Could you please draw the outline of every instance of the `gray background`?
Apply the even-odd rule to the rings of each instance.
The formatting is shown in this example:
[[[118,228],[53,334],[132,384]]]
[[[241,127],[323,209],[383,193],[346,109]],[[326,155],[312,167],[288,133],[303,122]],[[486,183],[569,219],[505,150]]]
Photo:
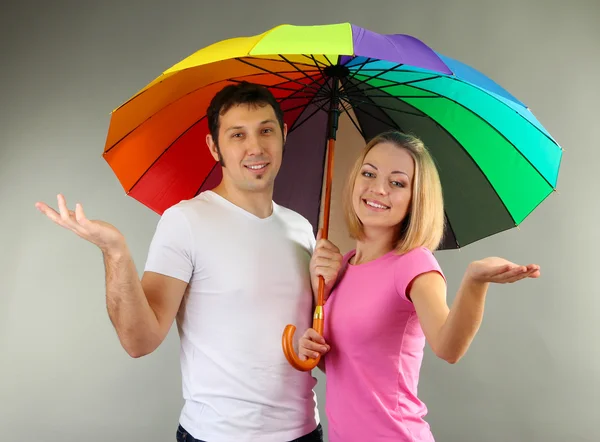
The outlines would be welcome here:
[[[547,0],[463,1],[271,1],[151,1],[56,2],[26,1],[4,3],[0,15],[1,50],[0,89],[0,233],[3,252],[0,256],[0,440],[77,441],[173,440],[181,402],[176,329],[153,355],[137,360],[130,359],[120,347],[106,314],[101,253],[93,246],[46,220],[33,206],[40,199],[55,206],[57,192],[63,192],[71,206],[81,201],[89,216],[113,222],[127,237],[139,270],[159,217],[126,195],[101,156],[111,110],[168,67],[205,45],[230,37],[257,34],[280,23],[319,24],[349,21],[382,33],[407,33],[418,37],[441,52],[475,66],[527,103],[565,149],[558,191],[517,229],[453,252],[442,252],[437,255],[449,279],[450,302],[469,261],[491,254],[542,265],[542,279],[511,286],[494,286],[490,291],[484,323],[467,356],[455,367],[436,359],[427,348],[419,393],[429,407],[429,419],[438,441],[599,441],[598,413],[600,358],[598,350],[600,294],[597,286],[598,198],[599,193],[597,132],[600,96],[600,4],[597,0],[564,2]],[[349,246],[335,206],[331,237],[346,251]],[[323,411],[324,378],[320,377],[318,389]],[[336,173],[345,168],[349,159],[338,159]]]

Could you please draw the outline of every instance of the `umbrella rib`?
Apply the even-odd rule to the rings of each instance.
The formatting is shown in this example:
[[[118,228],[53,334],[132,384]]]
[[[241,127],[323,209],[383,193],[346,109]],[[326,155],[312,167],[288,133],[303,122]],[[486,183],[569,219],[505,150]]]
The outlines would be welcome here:
[[[284,112],[288,112],[292,111],[305,107],[307,107],[313,102],[314,98],[315,97],[312,97],[310,102],[305,104],[300,105],[287,109],[284,110]],[[326,98],[324,97],[322,98],[315,101],[318,101],[325,100]]]
[[[448,215],[447,214],[446,209],[444,209],[445,219],[446,217],[447,228],[451,231],[453,236],[455,240],[456,246],[457,248],[461,248],[461,246],[458,239],[455,231],[452,226],[452,224]]]
[[[324,97],[314,101],[308,104],[307,107],[311,104],[322,103],[318,105],[317,109],[311,112],[307,117],[303,119],[300,123],[296,124],[298,120],[296,120],[288,132],[288,136],[292,132],[297,129],[301,126],[307,121],[311,119],[317,112],[322,111],[326,112],[324,107],[329,101],[329,97]]]
[[[279,63],[281,63],[281,60],[277,60],[279,59],[265,57],[265,58],[261,57],[247,56],[243,56],[244,60],[245,59],[260,61],[265,61],[265,60],[274,62]],[[312,64],[308,63],[299,62],[296,64],[308,67],[313,67]],[[289,61],[285,60],[287,62],[291,64]],[[277,54],[277,55],[281,57],[281,55]]]
[[[357,69],[356,69],[355,65],[350,68],[347,69],[352,69],[352,74],[347,80],[351,79],[360,72],[365,65],[376,60],[369,57],[367,57],[364,61],[359,64]]]
[[[390,120],[386,122],[380,118],[381,117],[376,116],[365,109],[357,106],[352,106],[354,107],[367,115],[372,118],[384,124],[384,125],[393,127],[398,130],[402,132],[402,128],[386,113],[381,109],[382,113]],[[364,95],[365,99],[372,102],[366,102],[366,104],[370,104],[374,107],[379,108],[379,106],[375,103],[366,95]]]
[[[512,220],[516,227],[517,224],[512,214],[506,205],[504,201],[498,193],[496,189],[492,184],[487,176],[472,156],[454,136],[443,126],[430,116],[424,114],[423,116],[430,119],[441,130],[447,134],[447,136],[454,140],[458,146],[460,146],[464,152],[470,159],[474,165],[480,172],[483,177],[487,182],[492,190],[496,195],[506,211]],[[420,111],[409,103],[408,103],[400,99],[403,103],[412,108],[418,111]],[[382,111],[387,114],[387,113],[383,107]],[[390,95],[390,98],[394,98],[394,97]],[[394,112],[396,110],[390,109]]]
[[[529,159],[499,130],[491,123],[477,113],[453,99],[415,85],[416,83],[443,77],[438,75],[433,77],[409,81],[401,83],[395,82],[398,85],[408,85],[412,88],[434,95],[435,96],[423,97],[414,97],[421,99],[441,98],[452,102],[461,107],[482,121],[493,130],[515,149],[519,154],[544,180],[552,189],[554,187],[545,176],[541,173],[539,169],[533,165]],[[381,87],[371,86],[373,90],[378,90],[385,93],[384,88],[395,86],[394,84]],[[407,104],[402,98],[410,98],[408,97],[388,95],[389,97],[401,100],[402,101]],[[546,135],[537,128],[536,129],[543,135]],[[520,115],[518,115],[530,124],[525,118]],[[360,88],[361,91],[368,92],[367,90]],[[387,81],[393,82],[393,80],[384,79]],[[386,109],[382,105],[381,109]],[[550,139],[555,145],[557,144]]]
[[[437,94],[441,98],[450,101],[461,107],[483,122],[488,126],[513,147],[516,152],[535,170],[552,189],[554,189],[554,187],[548,180],[540,171],[537,167],[533,165],[529,159],[517,148],[514,143],[509,140],[506,136],[491,123],[477,113],[451,98]],[[420,88],[417,86],[410,86],[416,89],[435,94],[435,92]],[[402,101],[406,103],[403,99]],[[541,131],[542,135],[544,135]]]
[[[320,84],[320,83],[323,79],[324,78],[316,77],[311,84],[311,86],[316,83],[320,85],[312,95],[308,95],[303,98],[307,98],[312,101],[320,92],[323,88],[325,84]],[[289,99],[293,99],[298,98],[294,95],[301,92],[304,92],[304,90],[297,90],[297,91],[284,98],[279,101],[280,107],[283,102]]]
[[[348,77],[345,78],[344,84],[346,83],[350,83],[353,85],[345,91],[351,90],[354,88],[358,88],[359,85],[364,83],[369,80],[376,78],[397,68],[403,65],[402,63],[399,64],[397,64],[391,68],[381,71],[377,74],[373,76],[369,77],[365,80],[357,80],[357,82],[356,83],[352,82],[356,73],[354,73]]]
[[[236,80],[232,78],[227,78],[219,80],[206,84],[194,89],[179,97],[175,100],[167,104],[161,108],[156,112],[150,115],[124,135],[118,140],[110,147],[103,152],[103,154],[107,154],[109,152],[128,136],[138,128],[167,107],[172,105],[184,97],[194,93],[203,88],[211,86],[219,83],[228,82],[240,82],[244,80]],[[261,75],[263,75],[270,72],[256,72],[258,73],[250,74],[246,75],[238,78],[249,78]],[[145,91],[130,99],[128,103],[134,99],[142,95]],[[294,73],[294,71],[287,71],[284,73]],[[284,84],[288,81],[280,83],[280,84]],[[123,104],[120,108],[124,106]]]
[[[310,56],[305,54],[303,54],[301,55],[309,59],[311,59],[314,63],[315,65],[319,64],[325,67],[328,67],[328,65],[324,64],[324,63],[317,60],[316,60],[312,54]]]
[[[288,78],[284,76],[280,73],[271,71],[267,69],[253,64],[241,58],[236,58],[236,60],[253,67],[262,71],[279,77],[290,82],[298,84],[306,88],[305,84],[300,82],[293,79]]]
[[[384,85],[380,86],[376,86],[366,83],[373,78],[377,78],[375,76],[366,78],[362,83],[368,86],[367,88],[360,88],[361,91],[365,92],[373,90],[381,90],[386,89],[391,87],[395,87],[403,85],[411,85],[414,83],[431,80],[443,77],[440,75],[434,75],[432,76],[420,79],[411,80],[403,82],[393,80],[385,79],[380,79],[383,81],[387,81],[393,84]],[[404,72],[402,71],[393,71],[396,72]]]
[[[197,124],[205,118],[207,117],[204,115],[199,119],[197,120],[187,128],[183,131],[162,151],[160,155],[155,158],[151,164],[140,176],[131,187],[130,191],[135,187],[142,178],[159,160],[179,139]],[[299,107],[306,106],[304,105]],[[212,169],[211,172],[212,174]]]
[[[174,144],[190,130],[197,124],[207,117],[204,115],[199,119],[197,120],[187,128],[183,131],[170,143],[168,145],[152,162],[146,169],[137,179],[128,192],[131,192],[139,182],[145,175],[162,157]]]
[[[502,104],[506,106],[496,95],[486,89],[470,83],[460,78],[454,76],[440,75],[433,75],[433,76],[421,79],[418,79],[405,82],[399,82],[394,80],[384,79],[386,81],[392,82],[396,84],[381,86],[376,86],[368,85],[375,89],[382,89],[399,85],[411,85],[414,83],[422,82],[432,80],[439,78],[450,78],[465,85],[479,90]],[[512,110],[516,113],[537,131],[562,150],[562,149],[558,144],[550,135],[546,133],[514,109]],[[409,72],[420,73],[420,71],[404,69],[394,72]],[[366,71],[381,71],[378,69],[366,69]],[[432,91],[425,90],[426,92],[438,95],[440,95]],[[418,97],[422,99],[426,97]],[[418,88],[418,86],[414,86],[413,87]],[[374,76],[369,78],[375,78]],[[530,108],[524,108],[528,110]]]
[[[354,119],[349,111],[352,107],[351,103],[344,99],[342,102],[342,105],[344,109],[346,114],[349,118],[352,123],[363,138],[364,139],[366,139],[365,135],[361,127],[360,126]],[[348,110],[344,104],[344,103],[348,103],[349,107],[349,109]]]
[[[275,89],[283,91],[297,92],[300,90],[298,89],[290,88],[281,86],[279,85],[289,83],[286,81],[273,85],[266,86],[270,89]],[[247,80],[240,80],[230,79],[229,81],[237,83],[241,83]],[[261,74],[259,75],[263,75],[265,74]],[[313,71],[316,72],[318,71]]]
[[[312,82],[307,85],[303,89],[309,88],[312,90],[313,85],[320,82],[324,77],[323,71],[317,66],[318,71],[321,75],[310,76],[305,73],[305,71],[300,70],[294,63],[290,61],[283,55],[279,55],[281,58],[301,73]],[[318,88],[317,88],[312,96],[306,98],[312,99],[319,94],[319,92],[323,90],[324,85],[320,84]],[[291,99],[294,94],[293,94],[288,97],[286,97],[282,100],[281,100],[280,104],[287,99]],[[311,70],[310,72],[317,72]]]
[[[443,97],[437,96],[433,96],[413,95],[395,95],[392,97],[397,98],[415,98],[424,99],[433,98],[438,99]],[[374,98],[390,98],[390,95],[372,95],[369,97]]]
[[[327,61],[332,66],[336,64],[338,63],[334,63],[330,60],[329,59],[327,56],[328,55],[323,54],[323,56]]]
[[[383,106],[375,103],[362,100],[358,100],[358,99],[349,97],[351,98],[350,99],[353,103],[357,103],[362,104],[373,106],[381,109],[394,111],[395,112],[407,114],[420,117],[427,117],[427,115],[423,113],[415,113],[401,110],[386,106]],[[397,97],[392,97],[395,98]],[[438,98],[440,97],[435,97]]]
[[[312,81],[313,81],[313,78],[310,76],[306,74],[306,72],[298,68],[294,63],[289,60],[283,55],[280,54],[279,57],[280,57],[289,64],[295,69],[299,72],[301,73],[307,78]],[[324,73],[319,69],[318,69],[321,75]]]
[[[205,115],[191,125],[177,137],[174,141],[169,144],[144,172],[140,176],[132,186],[131,185],[130,192],[135,187],[142,178],[175,143],[186,133],[190,130],[197,124],[207,117]],[[215,164],[211,170],[206,176],[202,183],[194,195],[196,196],[203,186],[210,175],[214,170],[218,163],[219,162],[215,162]],[[304,105],[297,108],[308,106]],[[286,111],[292,110],[291,108]]]
[[[211,169],[208,174],[207,173],[201,184],[197,190],[194,194],[194,197],[196,197],[200,192],[202,188],[215,169],[219,163],[218,161],[215,161],[215,163]]]
[[[324,78],[326,75],[325,73],[318,64],[317,60],[316,60],[312,54],[310,56],[313,61],[315,66],[319,71]],[[304,56],[308,58],[307,54],[306,56],[305,54]]]

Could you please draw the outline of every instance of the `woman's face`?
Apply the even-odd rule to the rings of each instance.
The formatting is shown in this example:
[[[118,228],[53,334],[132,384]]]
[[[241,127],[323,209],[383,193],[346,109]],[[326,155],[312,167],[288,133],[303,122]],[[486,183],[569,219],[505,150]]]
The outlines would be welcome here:
[[[370,235],[376,231],[387,234],[396,229],[405,217],[409,209],[412,198],[412,190],[415,167],[413,158],[407,150],[387,142],[382,142],[373,147],[366,156],[355,182],[352,197],[354,211],[362,223],[366,234]]]

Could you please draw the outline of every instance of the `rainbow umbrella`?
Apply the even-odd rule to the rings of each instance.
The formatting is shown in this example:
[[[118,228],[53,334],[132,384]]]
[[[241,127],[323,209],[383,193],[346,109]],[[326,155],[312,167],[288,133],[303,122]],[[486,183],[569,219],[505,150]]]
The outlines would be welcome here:
[[[317,229],[321,207],[322,188],[325,183],[323,233],[327,239],[331,190],[331,179],[335,142],[341,119],[349,122],[363,142],[385,130],[394,129],[415,134],[423,140],[436,161],[443,186],[447,229],[442,249],[458,248],[518,225],[555,189],[563,150],[524,104],[489,78],[471,67],[435,51],[409,34],[382,35],[348,23],[321,26],[278,26],[259,35],[225,40],[203,48],[171,67],[113,112],[103,155],[127,193],[159,214],[174,204],[215,186],[221,177],[220,165],[213,160],[203,142],[208,129],[205,111],[214,94],[228,84],[248,81],[268,86],[281,104],[289,131],[282,166],[275,185],[274,200],[304,215]],[[301,370],[310,370],[319,359],[299,360],[291,345],[295,327],[289,324],[281,340],[289,363]],[[322,332],[323,281],[312,327]]]

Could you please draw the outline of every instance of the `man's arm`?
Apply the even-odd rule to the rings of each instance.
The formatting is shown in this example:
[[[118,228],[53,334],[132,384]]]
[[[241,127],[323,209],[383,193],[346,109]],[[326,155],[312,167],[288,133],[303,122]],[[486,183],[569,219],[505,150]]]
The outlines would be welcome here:
[[[186,282],[178,279],[152,272],[145,272],[140,282],[134,263],[126,246],[120,248],[104,253],[104,258],[106,277],[106,299],[108,314],[123,347],[131,357],[138,358],[153,352],[163,341],[171,328],[187,286]]]
[[[59,194],[57,198],[59,213],[42,202],[35,203],[38,210],[55,223],[97,246],[103,252],[106,278],[106,299],[109,316],[116,330],[122,345],[131,357],[139,357],[154,351],[166,336],[173,322],[188,284],[182,280],[155,273],[146,272],[140,281],[124,237],[114,226],[103,221],[87,219],[80,204],[76,204],[75,211],[68,210],[64,196]],[[165,258],[169,263],[175,259],[172,254]],[[171,250],[176,247],[165,248]],[[158,254],[163,254],[161,249]]]

